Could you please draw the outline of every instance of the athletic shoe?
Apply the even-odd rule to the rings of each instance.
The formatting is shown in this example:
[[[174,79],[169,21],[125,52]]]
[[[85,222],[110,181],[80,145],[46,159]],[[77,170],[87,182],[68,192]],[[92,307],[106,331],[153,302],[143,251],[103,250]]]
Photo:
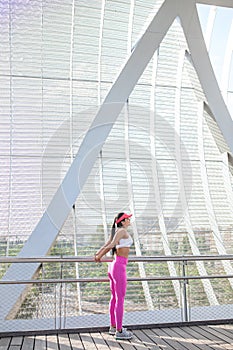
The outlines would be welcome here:
[[[112,326],[110,326],[109,331],[110,336],[111,335],[115,335],[116,331],[116,328]]]
[[[116,328],[112,326],[110,326],[109,331],[110,336],[111,335],[115,335],[116,331]],[[122,330],[127,330],[127,328],[122,327]]]
[[[132,339],[133,335],[131,332],[127,331],[126,330],[122,328],[122,332],[116,331],[115,338],[117,340],[128,340]]]

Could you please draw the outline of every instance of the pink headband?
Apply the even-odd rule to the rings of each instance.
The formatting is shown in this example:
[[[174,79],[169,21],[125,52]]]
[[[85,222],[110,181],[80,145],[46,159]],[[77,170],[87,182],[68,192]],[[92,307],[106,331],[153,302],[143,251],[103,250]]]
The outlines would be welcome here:
[[[117,224],[125,219],[129,218],[133,215],[132,214],[128,214],[130,215],[124,213],[122,216],[115,221],[116,223]]]

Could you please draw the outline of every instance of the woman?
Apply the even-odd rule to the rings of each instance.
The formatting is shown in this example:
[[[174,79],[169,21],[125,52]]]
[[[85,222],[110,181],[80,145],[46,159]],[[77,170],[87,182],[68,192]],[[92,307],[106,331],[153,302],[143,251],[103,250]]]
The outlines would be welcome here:
[[[124,309],[124,300],[126,292],[127,283],[126,268],[130,247],[132,245],[133,241],[127,230],[127,229],[130,224],[130,218],[132,214],[129,215],[125,213],[119,213],[115,219],[112,226],[111,235],[109,239],[99,251],[95,255],[95,261],[99,262],[104,255],[111,250],[115,258],[109,267],[108,275],[110,280],[111,296],[109,307],[111,325],[109,331],[110,334],[115,335],[116,339],[132,339],[132,333],[123,328],[122,325]]]

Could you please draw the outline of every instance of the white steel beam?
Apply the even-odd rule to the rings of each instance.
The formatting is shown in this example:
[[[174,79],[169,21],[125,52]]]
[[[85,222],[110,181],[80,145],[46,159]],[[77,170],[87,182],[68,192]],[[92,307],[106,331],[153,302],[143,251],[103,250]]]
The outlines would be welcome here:
[[[219,6],[222,7],[226,7],[233,8],[233,4],[232,0],[197,0],[197,3],[209,5]]]
[[[228,37],[225,54],[224,57],[224,61],[222,71],[221,84],[220,88],[221,86],[223,96],[227,104],[228,92],[231,68],[231,64],[233,52],[233,19],[231,25],[231,26]]]
[[[180,0],[180,5],[178,11],[191,55],[192,61],[208,103],[213,113],[215,119],[223,135],[223,136],[231,151],[233,154],[233,140],[232,136],[233,130],[233,122],[220,91],[209,57],[204,40],[198,15],[194,0],[193,1],[193,6],[191,6],[191,0],[188,7],[184,2]]]

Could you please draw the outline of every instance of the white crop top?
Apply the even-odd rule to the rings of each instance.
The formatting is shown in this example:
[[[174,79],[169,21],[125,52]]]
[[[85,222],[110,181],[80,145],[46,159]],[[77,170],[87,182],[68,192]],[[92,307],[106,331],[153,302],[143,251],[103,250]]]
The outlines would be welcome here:
[[[119,244],[117,246],[116,244],[116,249],[125,247],[129,247],[133,244],[133,240],[131,236],[127,237],[129,238],[123,238],[119,240]]]

